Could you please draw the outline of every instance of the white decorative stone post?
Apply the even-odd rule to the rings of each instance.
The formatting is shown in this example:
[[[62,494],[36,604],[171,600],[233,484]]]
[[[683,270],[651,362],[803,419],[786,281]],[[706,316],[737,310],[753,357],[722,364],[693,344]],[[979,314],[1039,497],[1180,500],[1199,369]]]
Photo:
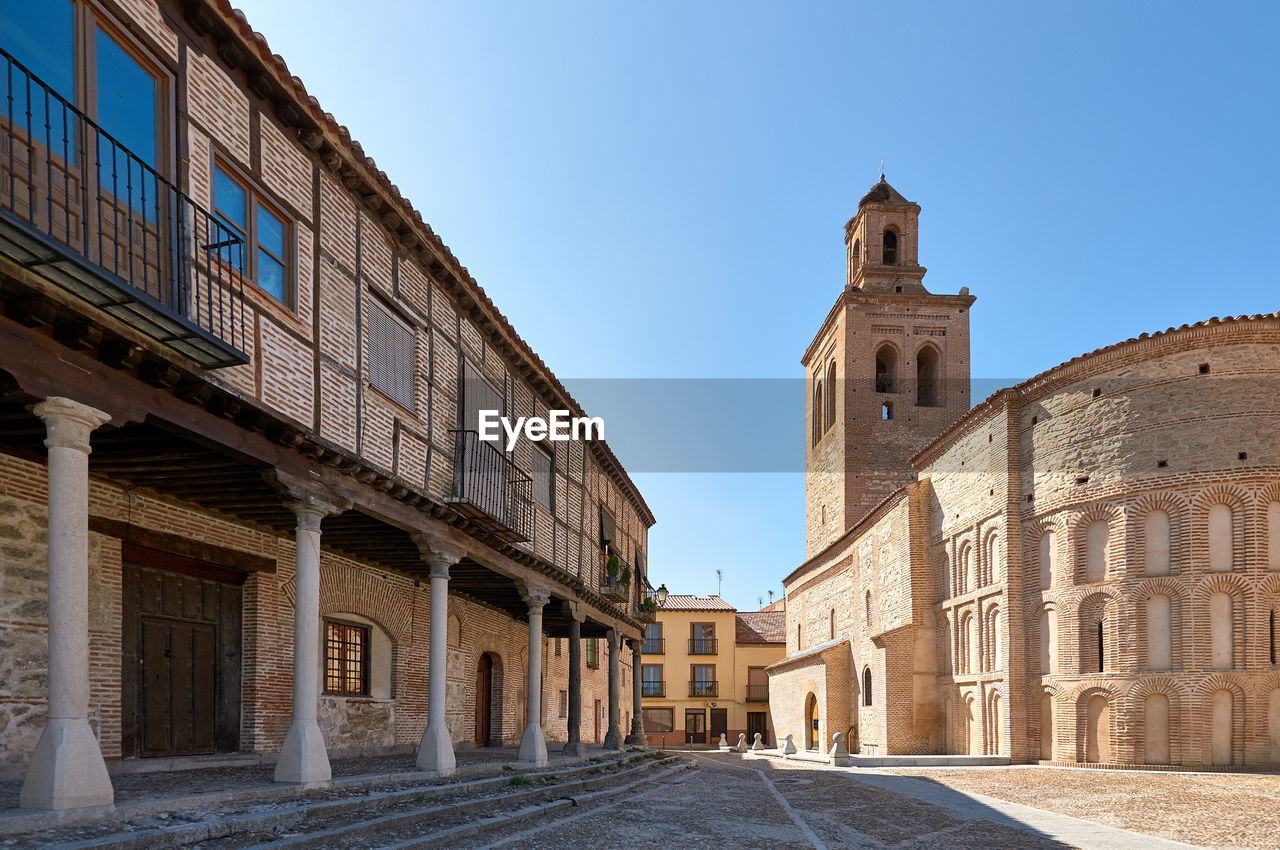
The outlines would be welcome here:
[[[48,719],[36,746],[19,797],[23,808],[62,809],[113,804],[113,789],[98,742],[88,722],[89,683],[88,608],[88,461],[90,432],[110,420],[109,414],[66,398],[51,397],[30,408],[46,424],[48,460]]]
[[[794,743],[793,735],[789,734],[785,736],[783,745],[781,749],[783,756],[793,755],[797,753],[797,749]]]
[[[765,748],[763,741],[763,734],[757,731],[754,735],[754,739],[750,749],[754,752],[763,751]]]
[[[622,748],[622,737],[620,727],[620,634],[615,628],[608,632],[609,657],[608,678],[608,728],[603,745],[606,750],[618,750]]]
[[[320,691],[320,645],[319,574],[321,521],[327,516],[346,509],[313,493],[290,488],[298,499],[289,503],[297,518],[295,549],[293,696],[292,720],[279,756],[274,775],[274,781],[310,785],[326,784],[332,776],[324,740],[317,721],[317,710]]]
[[[441,776],[452,775],[456,769],[456,758],[446,719],[447,654],[448,628],[448,591],[449,569],[462,558],[458,555],[423,548],[423,556],[430,569],[431,610],[429,644],[428,723],[422,736],[416,762],[419,768]]]
[[[830,753],[830,759],[833,766],[848,766],[850,763],[850,755],[845,743],[845,733],[838,732],[833,735],[833,746]]]
[[[748,748],[745,732],[740,732],[737,744],[734,748],[734,751],[741,753],[746,753]]]
[[[542,625],[543,609],[550,597],[546,590],[527,585],[522,596],[528,606],[529,616],[528,680],[526,692],[527,719],[518,754],[518,760],[540,767],[548,764],[548,753],[541,723],[542,647]]]
[[[629,732],[624,743],[628,746],[638,746],[642,747],[647,745],[647,737],[644,729],[642,715],[642,646],[640,641],[636,639],[629,639],[627,643],[632,651],[632,682],[633,686],[632,703],[632,718]]]

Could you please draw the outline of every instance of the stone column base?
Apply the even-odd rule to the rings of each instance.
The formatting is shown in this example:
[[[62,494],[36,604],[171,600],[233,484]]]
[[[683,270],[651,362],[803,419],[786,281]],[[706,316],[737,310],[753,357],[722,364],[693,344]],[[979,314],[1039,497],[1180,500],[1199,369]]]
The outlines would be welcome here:
[[[429,724],[422,736],[416,762],[418,768],[438,776],[449,776],[456,772],[456,759],[452,741],[448,731],[443,725]]]
[[[587,758],[587,748],[584,742],[576,741],[573,742],[567,742],[562,750],[562,754],[568,757],[575,758]]]
[[[633,717],[630,730],[624,741],[624,746],[648,746],[647,737],[644,732],[639,718]]]
[[[611,725],[608,730],[603,743],[604,750],[618,750],[622,748],[622,735],[620,729],[617,725]]]
[[[332,774],[323,737],[316,721],[300,721],[295,719],[291,725],[281,750],[274,774],[274,781],[311,786],[322,785],[331,781]]]
[[[32,756],[20,794],[20,807],[53,810],[111,805],[114,801],[114,790],[98,743],[86,718],[50,718],[42,732]]]
[[[545,738],[541,725],[537,723],[532,723],[526,726],[519,749],[518,756],[519,761],[531,763],[534,767],[542,767],[547,765],[549,761]]]

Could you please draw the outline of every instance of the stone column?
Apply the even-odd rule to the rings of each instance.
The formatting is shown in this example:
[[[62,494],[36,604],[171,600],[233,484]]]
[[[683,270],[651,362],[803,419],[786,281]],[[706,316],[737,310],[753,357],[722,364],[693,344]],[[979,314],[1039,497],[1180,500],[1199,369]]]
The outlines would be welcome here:
[[[548,753],[543,729],[541,724],[542,648],[542,610],[549,600],[549,592],[528,585],[521,596],[528,605],[529,618],[528,679],[526,693],[527,719],[518,754],[518,759],[540,767],[548,764]]]
[[[297,491],[297,500],[287,503],[297,517],[295,551],[293,694],[292,720],[279,756],[274,775],[274,781],[310,785],[326,784],[332,776],[324,740],[317,721],[317,711],[320,688],[320,645],[319,574],[321,521],[328,515],[339,513],[345,509],[311,492]]]
[[[416,762],[419,768],[441,776],[452,775],[456,769],[456,760],[453,745],[446,721],[448,598],[449,569],[462,558],[458,555],[436,551],[424,550],[423,557],[430,567],[431,610],[429,644],[428,723],[422,736]]]
[[[112,804],[115,796],[98,741],[88,722],[89,683],[88,594],[88,461],[90,432],[110,420],[110,415],[66,398],[50,397],[30,409],[45,422],[48,454],[48,719],[33,753],[20,794],[22,808],[63,809]]]
[[[622,748],[622,737],[620,725],[620,635],[616,629],[611,629],[608,634],[609,652],[608,683],[608,717],[609,727],[603,744],[606,750],[618,750]]]
[[[585,757],[587,753],[586,746],[580,741],[581,709],[581,627],[583,616],[574,609],[570,629],[568,663],[569,667],[568,682],[568,727],[567,742],[563,750],[564,755],[572,757]]]
[[[632,678],[633,689],[632,700],[632,718],[629,732],[624,742],[628,746],[647,746],[647,740],[642,719],[642,642],[637,639],[629,639],[627,642],[632,652],[632,665],[633,669]]]

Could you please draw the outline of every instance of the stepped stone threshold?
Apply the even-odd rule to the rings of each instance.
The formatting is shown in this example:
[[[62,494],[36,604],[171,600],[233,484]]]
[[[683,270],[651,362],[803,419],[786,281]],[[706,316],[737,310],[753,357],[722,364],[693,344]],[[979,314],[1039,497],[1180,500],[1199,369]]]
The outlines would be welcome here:
[[[20,781],[0,781],[0,833],[2,846],[79,846],[79,841],[107,847],[168,847],[197,842],[203,847],[245,845],[234,833],[266,835],[298,823],[358,810],[347,818],[353,822],[376,816],[375,807],[420,804],[425,800],[465,800],[477,795],[484,799],[525,788],[584,786],[583,793],[616,775],[618,780],[649,781],[655,767],[668,767],[654,751],[609,751],[592,744],[584,757],[553,756],[546,767],[537,769],[519,760],[517,747],[495,747],[458,751],[458,773],[444,779],[416,769],[413,753],[332,760],[334,779],[328,787],[303,789],[300,785],[272,782],[274,764],[267,763],[167,771],[115,770],[116,804],[112,806],[58,812],[17,809]],[[199,825],[243,821],[230,835],[215,825],[207,833]]]

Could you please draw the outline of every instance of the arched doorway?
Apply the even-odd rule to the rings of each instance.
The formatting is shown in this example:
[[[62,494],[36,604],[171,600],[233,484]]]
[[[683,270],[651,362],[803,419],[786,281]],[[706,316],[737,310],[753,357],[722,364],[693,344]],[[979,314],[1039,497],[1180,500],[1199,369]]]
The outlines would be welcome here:
[[[495,665],[492,655],[486,652],[480,656],[477,667],[475,695],[475,744],[479,747],[489,746],[492,739],[492,710]]]
[[[819,717],[816,696],[811,693],[806,697],[805,718],[805,749],[814,750],[819,749],[818,734]]]

